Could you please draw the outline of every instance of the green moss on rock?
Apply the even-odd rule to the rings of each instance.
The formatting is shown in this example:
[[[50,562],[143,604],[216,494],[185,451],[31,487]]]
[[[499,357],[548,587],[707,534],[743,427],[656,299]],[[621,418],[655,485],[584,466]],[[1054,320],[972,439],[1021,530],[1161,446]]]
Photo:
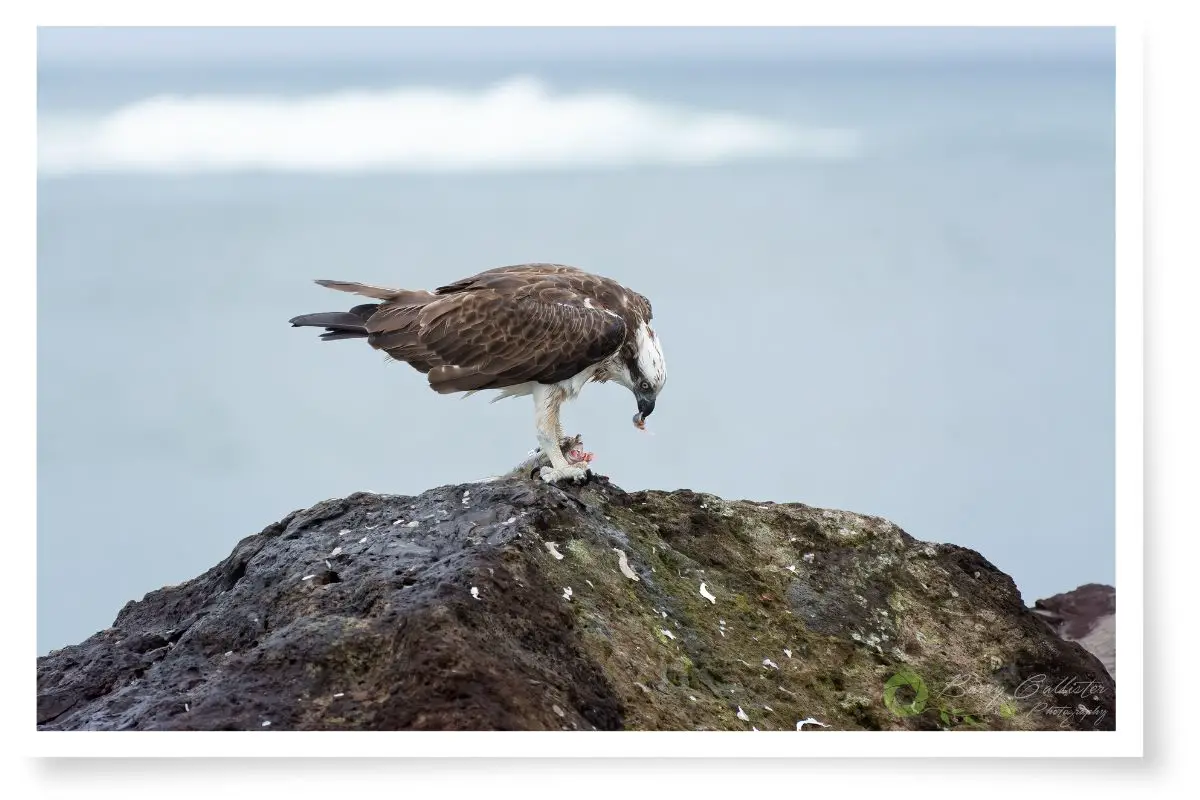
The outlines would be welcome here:
[[[1113,729],[1116,688],[1101,663],[1076,644],[1062,640],[1024,606],[1012,580],[972,550],[918,541],[885,519],[793,503],[738,502],[688,490],[625,492],[603,479],[561,488],[516,477],[489,483],[440,487],[413,498],[360,493],[295,513],[239,543],[228,559],[192,581],[158,590],[124,608],[111,629],[38,660],[40,727],[62,729],[260,729],[266,719],[277,729],[495,729],[794,730],[799,721],[815,717],[830,730]]]

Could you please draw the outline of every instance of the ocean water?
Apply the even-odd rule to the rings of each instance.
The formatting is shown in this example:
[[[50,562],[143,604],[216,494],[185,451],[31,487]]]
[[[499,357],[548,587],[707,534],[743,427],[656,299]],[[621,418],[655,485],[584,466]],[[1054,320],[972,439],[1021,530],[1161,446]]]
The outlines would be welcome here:
[[[47,63],[39,72],[38,290],[38,652],[73,643],[110,624],[124,602],[205,571],[240,540],[294,509],[359,490],[410,494],[507,470],[534,444],[530,401],[437,396],[417,373],[354,341],[320,343],[314,330],[289,328],[292,315],[346,308],[354,299],[313,285],[321,277],[427,289],[493,266],[532,261],[572,263],[619,279],[651,298],[670,373],[646,436],[632,428],[633,396],[614,386],[593,386],[565,411],[565,427],[598,455],[594,467],[624,488],[693,489],[732,498],[800,502],[888,517],[916,537],[972,547],[1014,577],[1027,602],[1091,581],[1114,581],[1114,135],[1112,62],[656,62],[299,62],[89,67]]]

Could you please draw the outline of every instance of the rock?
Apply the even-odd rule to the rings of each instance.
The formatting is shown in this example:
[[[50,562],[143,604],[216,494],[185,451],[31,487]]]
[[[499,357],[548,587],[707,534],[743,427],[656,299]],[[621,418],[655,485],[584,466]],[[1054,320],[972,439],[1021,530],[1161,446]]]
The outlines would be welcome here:
[[[1061,636],[1069,641],[1077,642],[1094,655],[1103,663],[1111,676],[1115,679],[1115,587],[1091,583],[1082,585],[1071,591],[1035,601],[1034,610]]]
[[[1041,729],[1113,730],[1116,687],[1098,660],[1082,647],[1057,636],[1022,601],[1011,579],[972,550],[916,540],[887,520],[798,504],[735,502],[691,491],[626,493],[602,477],[562,488],[516,476],[487,482],[441,487],[414,497],[359,493],[298,511],[238,543],[229,557],[195,579],[150,593],[122,608],[111,628],[38,659],[38,728],[61,730],[353,730],[646,729],[710,730]]]

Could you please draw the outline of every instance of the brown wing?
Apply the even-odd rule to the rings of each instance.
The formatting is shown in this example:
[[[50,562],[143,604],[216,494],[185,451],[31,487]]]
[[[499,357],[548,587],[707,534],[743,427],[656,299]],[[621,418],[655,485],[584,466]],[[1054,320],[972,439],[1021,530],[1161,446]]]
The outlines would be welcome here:
[[[455,292],[421,306],[383,308],[368,320],[369,343],[429,374],[430,385],[440,393],[500,388],[530,381],[550,383],[566,379],[607,358],[623,344],[626,328],[623,318],[586,305],[586,300],[568,289],[545,282],[524,285],[515,295],[493,288]]]
[[[627,322],[631,322],[630,316],[646,321],[652,320],[652,307],[650,301],[642,295],[623,286],[614,280],[567,265],[544,263],[531,263],[490,269],[435,290],[435,294],[442,295],[484,288],[504,289],[535,283],[563,286],[590,297],[602,306],[627,317]]]
[[[429,375],[430,386],[442,393],[499,388],[532,381],[548,383],[564,380],[612,355],[624,342],[627,332],[653,313],[647,299],[611,280],[567,265],[551,264],[524,264],[491,269],[429,292],[400,290],[348,282],[319,281],[327,287],[384,300],[364,323],[369,344]]]
[[[371,317],[366,324],[368,343],[396,360],[406,362],[419,371],[426,374],[434,367],[442,364],[440,358],[424,346],[420,339],[419,315],[424,306],[398,306],[384,303]]]

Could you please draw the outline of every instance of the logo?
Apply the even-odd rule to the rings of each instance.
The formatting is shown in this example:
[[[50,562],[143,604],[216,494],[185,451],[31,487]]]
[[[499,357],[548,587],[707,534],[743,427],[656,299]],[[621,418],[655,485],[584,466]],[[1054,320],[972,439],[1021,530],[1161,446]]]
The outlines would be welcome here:
[[[924,712],[928,699],[928,689],[920,676],[906,668],[891,677],[885,684],[883,699],[886,706],[897,716],[904,717],[916,715]],[[897,695],[900,689],[911,689],[911,700],[905,703],[897,699]],[[901,692],[902,697],[909,693]]]
[[[1010,696],[992,682],[957,674],[933,690],[919,674],[904,666],[884,683],[882,703],[896,716],[902,719],[932,712],[947,728],[984,728],[990,715],[1003,719],[1010,719],[1022,712],[1017,700],[1034,702],[1024,713],[1044,715],[1058,718],[1073,717],[1089,719],[1095,727],[1107,716],[1107,709],[1096,703],[1108,689],[1103,683],[1070,678],[1054,683],[1044,674],[1038,674],[1024,680]]]

